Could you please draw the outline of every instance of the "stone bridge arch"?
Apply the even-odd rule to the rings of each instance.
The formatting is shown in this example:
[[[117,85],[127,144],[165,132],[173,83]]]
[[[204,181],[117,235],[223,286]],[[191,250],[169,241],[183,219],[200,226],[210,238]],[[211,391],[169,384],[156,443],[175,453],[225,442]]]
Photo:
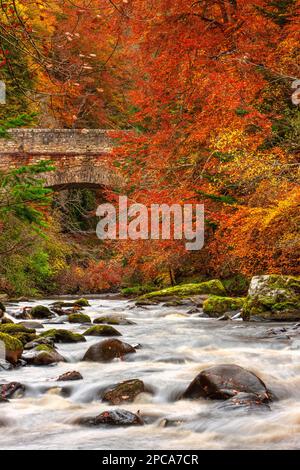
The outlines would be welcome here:
[[[112,150],[114,143],[107,130],[97,129],[11,129],[9,133],[9,139],[0,139],[0,171],[35,163],[42,160],[51,160],[55,167],[55,171],[45,174],[45,185],[57,190],[80,187],[87,187],[94,188],[107,186],[112,187],[120,183],[120,179],[107,165],[106,158]]]

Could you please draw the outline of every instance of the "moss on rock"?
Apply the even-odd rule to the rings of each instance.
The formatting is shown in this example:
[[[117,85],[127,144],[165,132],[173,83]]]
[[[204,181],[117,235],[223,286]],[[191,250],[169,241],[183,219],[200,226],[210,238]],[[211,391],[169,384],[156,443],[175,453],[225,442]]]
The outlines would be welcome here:
[[[254,316],[261,318],[263,320],[286,321],[291,321],[300,320],[300,277],[277,275],[266,275],[262,276],[255,276],[251,281],[247,298],[242,311],[242,316],[245,321],[249,321]]]
[[[86,307],[90,306],[90,305],[89,301],[85,298],[81,298],[79,299],[75,301],[74,301],[73,305],[81,307]]]
[[[152,292],[156,290],[157,290],[157,286],[145,285],[136,285],[138,286],[128,287],[121,289],[121,294],[127,297],[135,297]]]
[[[204,313],[205,313],[211,317],[218,317],[223,314],[230,311],[240,310],[243,306],[245,302],[246,298],[237,298],[225,297],[215,296],[211,296],[203,302],[203,309]]]
[[[157,299],[169,297],[178,297],[182,298],[191,296],[196,295],[205,295],[203,294],[212,295],[220,295],[218,296],[226,295],[226,291],[221,281],[216,279],[200,283],[190,284],[184,284],[171,287],[149,293],[144,295],[140,297],[140,300],[147,299]]]
[[[40,337],[44,338],[48,338],[52,339],[55,343],[70,343],[85,342],[86,340],[83,335],[79,334],[80,333],[75,333],[69,330],[61,329],[51,329],[42,333],[41,333]]]
[[[133,402],[136,397],[141,393],[145,392],[145,386],[142,380],[136,379],[131,379],[133,380],[128,380],[118,384],[112,387],[105,391],[102,397],[102,401],[106,401],[113,405],[118,405],[122,403],[129,403]]]
[[[80,323],[82,324],[87,323],[91,323],[91,320],[89,316],[85,314],[81,313],[73,313],[75,314],[70,314],[68,318],[70,323]]]
[[[14,337],[20,341],[24,346],[29,342],[33,341],[37,338],[35,334],[33,333],[28,333],[23,332],[15,334],[12,336]]]
[[[86,336],[122,336],[120,332],[113,327],[109,325],[94,325],[84,332],[85,337]]]
[[[0,325],[0,332],[5,333],[17,339],[24,345],[29,342],[35,339],[36,338],[35,331],[34,329],[30,329],[18,324],[13,324],[7,323],[9,324],[4,324]]]
[[[12,363],[16,363],[21,356],[22,354],[23,349],[23,345],[20,340],[6,333],[4,333],[0,332],[0,340],[4,343],[6,351],[6,360]]]
[[[39,344],[41,345],[37,345],[34,349],[36,351],[43,351],[50,352],[54,351],[54,348],[49,345],[43,344]]]
[[[135,323],[133,321],[129,320],[124,317],[116,315],[107,315],[109,316],[105,316],[99,317],[94,319],[93,323],[95,324],[99,324],[118,325],[135,325]]]
[[[0,327],[0,332],[6,333],[12,335],[20,333],[31,333],[31,334],[35,333],[35,329],[31,329],[19,324],[9,323],[7,324],[1,324]]]
[[[49,308],[45,306],[41,305],[37,305],[37,306],[31,308],[30,313],[30,317],[34,319],[44,319],[51,318],[53,315]]]

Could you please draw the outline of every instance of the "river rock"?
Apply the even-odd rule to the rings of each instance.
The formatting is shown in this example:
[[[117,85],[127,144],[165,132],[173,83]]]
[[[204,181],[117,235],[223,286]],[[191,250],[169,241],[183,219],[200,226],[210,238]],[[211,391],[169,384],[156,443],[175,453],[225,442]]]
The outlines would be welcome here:
[[[242,410],[246,412],[267,411],[271,410],[269,404],[259,398],[256,394],[250,393],[240,392],[233,397],[225,401],[220,405],[219,404],[218,409],[232,411],[238,410]]]
[[[109,325],[96,325],[91,327],[83,333],[86,336],[122,336],[122,334],[117,330],[113,327]]]
[[[30,311],[30,317],[33,319],[43,319],[52,318],[53,316],[53,314],[48,307],[42,305],[38,305],[33,307],[32,307]]]
[[[85,298],[82,298],[78,299],[74,301],[74,305],[82,307],[86,307],[90,306],[90,305],[89,301]]]
[[[84,336],[78,333],[75,333],[69,330],[61,329],[51,329],[42,333],[41,333],[40,337],[44,338],[48,338],[52,339],[55,343],[70,343],[85,342],[86,340]]]
[[[226,400],[242,392],[254,394],[263,402],[267,402],[272,400],[271,392],[267,388],[263,381],[253,373],[235,364],[221,364],[202,371],[191,383],[183,394],[181,398],[188,398],[192,399],[205,398],[220,400]]]
[[[12,313],[12,314],[16,319],[21,320],[29,320],[32,318],[30,313],[31,311],[31,307],[23,307],[22,310],[20,310],[16,312]]]
[[[226,297],[214,296],[210,296],[203,302],[203,312],[209,316],[215,318],[217,318],[229,312],[235,312],[242,309],[245,302],[245,298],[236,298]]]
[[[108,362],[116,358],[123,358],[126,354],[135,353],[135,349],[130,345],[119,340],[115,339],[108,339],[93,345],[88,349],[83,358],[83,361],[104,362]]]
[[[300,320],[300,277],[276,275],[263,275],[253,277],[251,281],[246,300],[242,310],[242,314],[243,320],[248,321],[253,317],[259,318],[263,320],[286,321],[291,321]]]
[[[13,337],[13,335],[23,333],[32,334],[36,333],[34,329],[30,329],[20,324],[13,323],[9,323],[7,324],[0,325],[0,332],[12,335]]]
[[[59,324],[63,324],[67,322],[68,322],[69,318],[68,315],[61,315],[61,316],[47,320],[44,321],[44,323],[49,325],[53,324],[55,325]]]
[[[106,316],[102,316],[95,319],[94,319],[93,323],[96,324],[100,324],[119,325],[134,325],[136,324],[132,321],[122,316],[116,315],[108,315]]]
[[[18,362],[22,355],[23,350],[23,346],[22,342],[18,339],[6,333],[0,332],[0,341],[4,342],[5,348],[5,354],[6,360],[12,364],[16,364]]]
[[[53,348],[54,346],[54,342],[52,338],[48,337],[39,337],[41,338],[37,338],[25,344],[24,349],[27,350],[33,349],[40,345],[44,345],[49,346]]]
[[[82,324],[91,323],[91,320],[89,316],[85,314],[81,313],[71,313],[68,318],[70,323],[78,323]]]
[[[0,397],[1,397],[6,400],[12,398],[18,398],[24,395],[25,391],[25,386],[22,384],[18,382],[12,382],[10,383],[4,384],[0,384]]]
[[[116,409],[118,410],[113,410],[105,411],[99,415],[95,417],[83,417],[76,420],[75,424],[87,425],[87,426],[110,425],[123,426],[140,425],[144,425],[142,418],[137,414],[132,413],[126,410],[120,409]]]
[[[79,372],[75,371],[70,371],[63,374],[58,377],[57,381],[72,381],[83,380],[83,378],[81,374]]]
[[[27,364],[38,366],[43,366],[53,364],[59,362],[66,362],[64,357],[55,350],[43,345],[40,345],[32,350],[24,352],[22,359],[24,359]]]
[[[131,379],[133,380],[128,380],[118,384],[112,387],[105,391],[102,397],[102,401],[106,401],[113,405],[118,405],[122,403],[128,403],[133,402],[136,397],[141,393],[145,393],[145,387],[143,381],[136,379]]]
[[[28,329],[43,329],[44,327],[42,323],[35,321],[23,321],[18,323],[18,325],[20,325]]]

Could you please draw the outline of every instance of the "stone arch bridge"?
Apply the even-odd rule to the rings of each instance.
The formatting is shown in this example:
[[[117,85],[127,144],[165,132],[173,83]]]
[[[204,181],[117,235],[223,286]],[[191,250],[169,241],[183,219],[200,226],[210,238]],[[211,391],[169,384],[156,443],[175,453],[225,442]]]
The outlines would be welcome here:
[[[42,160],[51,160],[57,170],[45,174],[46,186],[58,190],[79,187],[94,187],[113,186],[120,182],[116,175],[109,169],[105,159],[112,150],[113,146],[113,140],[109,135],[109,130],[91,129],[10,129],[8,139],[0,139],[0,171],[35,163]]]

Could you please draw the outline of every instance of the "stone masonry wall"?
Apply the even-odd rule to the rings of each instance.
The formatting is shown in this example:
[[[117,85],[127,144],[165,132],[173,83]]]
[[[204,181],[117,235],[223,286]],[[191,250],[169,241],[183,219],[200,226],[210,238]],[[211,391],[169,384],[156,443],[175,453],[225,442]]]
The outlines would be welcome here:
[[[105,163],[105,157],[112,151],[113,141],[109,136],[109,131],[105,130],[75,129],[14,129],[9,131],[9,139],[0,139],[0,171],[37,162],[41,160],[52,160],[57,170],[46,175],[47,179],[47,185],[55,187],[77,184],[96,185],[111,185],[116,182],[115,177]]]

